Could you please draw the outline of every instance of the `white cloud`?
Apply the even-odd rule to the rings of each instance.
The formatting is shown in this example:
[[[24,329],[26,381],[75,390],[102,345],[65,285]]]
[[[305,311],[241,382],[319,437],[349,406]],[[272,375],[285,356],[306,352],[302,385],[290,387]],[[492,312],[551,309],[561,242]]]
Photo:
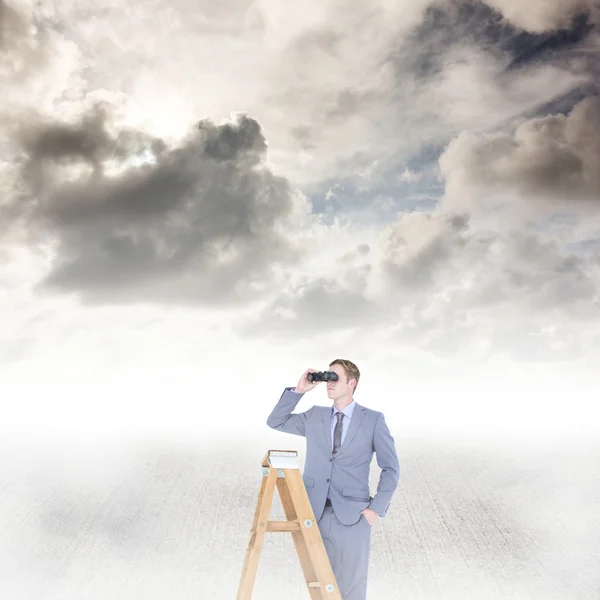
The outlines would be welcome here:
[[[82,56],[80,48],[54,28],[38,14],[35,3],[25,0],[14,3],[1,0],[0,6],[0,82],[3,92],[0,102],[0,122],[5,126],[10,125],[12,119],[22,110],[35,108],[40,111],[51,111],[55,109],[57,101],[68,102],[79,96],[85,89],[86,82],[82,78]]]
[[[512,71],[506,71],[510,57],[500,60],[472,46],[460,46],[447,53],[442,73],[424,85],[419,98],[421,106],[428,106],[434,101],[444,108],[437,116],[445,131],[454,133],[463,130],[483,131],[502,126],[525,112],[533,110],[548,101],[592,80],[591,75],[566,72],[562,69],[552,65],[542,66],[537,65]]]
[[[422,173],[418,173],[406,167],[405,169],[399,177],[399,180],[403,182],[414,183],[419,182],[422,177]]]

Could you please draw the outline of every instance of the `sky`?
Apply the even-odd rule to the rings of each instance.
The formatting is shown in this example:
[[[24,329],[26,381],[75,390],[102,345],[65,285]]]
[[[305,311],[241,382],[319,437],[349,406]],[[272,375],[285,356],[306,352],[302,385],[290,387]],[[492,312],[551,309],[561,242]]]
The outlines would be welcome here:
[[[600,9],[591,0],[373,1],[322,2],[145,0],[136,3],[0,0],[0,388],[3,436],[38,439],[147,433],[196,436],[267,435],[266,418],[286,386],[294,386],[307,367],[324,371],[334,358],[350,358],[362,372],[355,400],[383,413],[394,434],[572,438],[598,433],[595,415],[600,345]],[[300,400],[298,411],[329,403],[322,385]]]

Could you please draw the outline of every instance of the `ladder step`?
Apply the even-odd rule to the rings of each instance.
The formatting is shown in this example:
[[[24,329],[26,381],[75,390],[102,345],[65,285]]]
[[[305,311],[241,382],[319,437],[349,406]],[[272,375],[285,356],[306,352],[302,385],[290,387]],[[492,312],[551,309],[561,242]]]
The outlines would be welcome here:
[[[268,521],[266,531],[271,532],[292,532],[301,530],[300,524],[298,520],[292,520],[288,521]]]

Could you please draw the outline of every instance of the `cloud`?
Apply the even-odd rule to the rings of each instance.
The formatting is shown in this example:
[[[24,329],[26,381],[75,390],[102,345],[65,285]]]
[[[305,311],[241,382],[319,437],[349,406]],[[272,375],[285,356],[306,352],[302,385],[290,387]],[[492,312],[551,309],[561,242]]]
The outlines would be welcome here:
[[[586,98],[576,105],[568,115],[558,114],[532,119],[521,124],[514,133],[496,133],[478,134],[464,132],[451,142],[440,159],[440,169],[446,181],[445,205],[456,209],[473,210],[486,203],[486,196],[493,199],[507,193],[516,195],[522,204],[532,204],[539,210],[574,210],[580,202],[586,208],[597,209],[600,192],[600,96]]]
[[[266,336],[271,332],[300,339],[315,332],[368,330],[392,343],[442,356],[453,356],[458,342],[466,356],[482,356],[502,348],[552,359],[594,347],[591,333],[579,336],[584,319],[595,319],[598,277],[592,244],[587,257],[551,241],[548,230],[514,231],[493,202],[533,206],[531,216],[581,205],[597,192],[593,127],[597,105],[589,98],[567,116],[556,114],[522,122],[594,81],[583,54],[597,52],[597,40],[585,30],[539,31],[577,13],[575,3],[524,6],[503,2],[355,2],[343,5],[304,4],[284,9],[277,2],[211,4],[182,1],[130,7],[110,1],[98,11],[64,0],[49,7],[9,14],[15,26],[2,40],[7,65],[21,55],[25,78],[4,72],[13,103],[0,102],[0,117],[11,136],[1,174],[0,218],[6,240],[28,244],[39,260],[22,293],[34,304],[49,289],[99,304],[150,302],[208,304],[235,319],[250,304],[238,331]],[[425,195],[429,210],[441,193],[428,166],[454,137],[441,162],[447,192],[438,211],[408,212]],[[323,204],[327,219],[310,214],[311,206],[295,185],[308,194],[321,187],[332,192]],[[218,119],[239,109],[247,115],[225,124]],[[591,227],[586,239],[569,231],[569,242],[594,242]],[[27,293],[42,264],[41,287]],[[545,44],[567,52],[541,52]],[[14,355],[28,349],[16,343]],[[33,325],[27,338],[37,339]]]
[[[423,7],[422,18],[387,38],[387,45],[379,57],[380,89],[375,114],[369,116],[370,129],[363,130],[373,134],[377,145],[376,159],[370,156],[369,143],[362,139],[359,144],[360,150],[347,159],[337,162],[342,174],[348,174],[377,159],[383,169],[406,158],[417,156],[428,147],[443,145],[463,130],[481,131],[503,129],[524,114],[534,113],[546,104],[569,95],[594,81],[594,68],[564,54],[558,59],[555,55],[538,52],[537,59],[522,63],[515,69],[515,61],[535,47],[539,40],[503,20],[501,15],[480,3],[466,2],[442,2]],[[375,104],[368,106],[356,105],[356,113],[366,115]],[[328,125],[324,123],[317,131],[326,133]],[[313,153],[315,148],[308,144],[307,149]]]
[[[391,47],[390,55],[397,82],[394,98],[403,114],[411,117],[403,125],[403,135],[410,134],[413,126],[417,126],[421,138],[410,140],[415,148],[421,139],[429,143],[446,143],[463,130],[481,131],[505,127],[525,113],[534,113],[541,107],[557,98],[562,98],[594,80],[592,69],[564,53],[559,60],[555,55],[543,53],[538,47],[542,41],[505,21],[500,14],[480,2],[449,2],[429,5],[421,22]],[[522,60],[526,54],[530,61]]]
[[[415,172],[407,167],[405,169],[399,177],[399,181],[411,183],[415,183],[419,181],[423,176],[424,174]]]
[[[361,328],[382,325],[381,317],[377,312],[377,306],[356,289],[366,285],[370,267],[366,265],[353,273],[351,282],[332,277],[305,278],[305,282],[291,287],[273,300],[258,314],[239,320],[235,327],[242,336],[249,338],[259,335],[264,336],[280,336],[285,337],[291,334],[298,338],[315,338],[319,336],[330,336],[335,332],[354,327]]]
[[[4,83],[10,80],[17,80],[21,81],[35,71],[41,70],[48,66],[47,60],[48,42],[47,32],[43,29],[36,27],[32,18],[8,4],[4,0],[0,0],[0,80]]]
[[[430,286],[436,283],[441,272],[448,270],[458,271],[451,267],[454,258],[460,254],[467,242],[465,234],[468,224],[468,218],[462,215],[441,216],[430,213],[410,213],[400,216],[390,230],[382,263],[383,270],[397,293],[413,295],[420,294]]]
[[[265,167],[266,142],[259,123],[247,116],[238,116],[234,122],[217,125],[204,119],[178,144],[168,145],[165,141],[134,129],[116,127],[111,121],[111,106],[101,101],[71,123],[39,118],[16,127],[13,134],[20,142],[23,156],[21,185],[27,192],[19,203],[30,229],[54,244],[54,262],[43,282],[43,287],[78,293],[87,302],[185,301],[194,303],[213,302],[247,302],[258,296],[271,277],[273,266],[293,263],[299,255],[284,228],[307,212],[305,200],[291,189],[287,181]]]
[[[395,314],[389,342],[411,345],[438,356],[467,356],[478,359],[504,353],[520,360],[542,360],[573,359],[598,350],[598,342],[590,323],[596,322],[600,314],[600,280],[596,257],[581,257],[567,250],[557,241],[523,229],[485,230],[465,219],[439,213],[437,217],[426,215],[401,218],[390,230],[383,265],[387,283],[381,313],[390,318],[393,310]],[[422,241],[414,243],[417,235]]]
[[[529,0],[526,4],[519,0],[484,0],[487,4],[502,13],[506,19],[523,29],[534,32],[539,33],[557,29],[568,29],[572,23],[573,18],[582,13],[586,13],[597,19],[600,14],[597,4],[594,0]]]
[[[0,0],[0,85],[2,89],[2,96],[0,100],[0,124],[4,127],[11,125],[16,113],[24,107],[34,107],[38,110],[52,108],[56,101],[69,101],[82,90],[80,51],[72,41],[68,40],[52,20],[45,18],[40,7],[28,2],[8,3],[4,0]]]
[[[445,143],[465,127],[491,128],[574,90],[590,78],[573,67],[572,63],[506,72],[515,57],[505,44],[522,38],[522,31],[482,3],[430,2],[368,2],[357,0],[342,6],[311,3],[283,11],[275,1],[228,3],[217,10],[208,2],[192,3],[182,1],[153,3],[153,19],[148,19],[143,4],[133,8],[114,2],[105,2],[103,11],[92,14],[75,3],[61,2],[54,13],[46,6],[53,39],[66,53],[67,39],[77,42],[86,71],[72,67],[92,90],[103,87],[120,90],[133,100],[144,130],[160,137],[185,129],[187,123],[203,118],[220,119],[222,115],[241,110],[260,122],[270,141],[269,161],[276,172],[300,185],[311,185],[329,178],[352,176],[369,169],[378,160],[382,169],[415,155],[428,146]],[[85,86],[74,77],[63,89],[83,91]],[[134,20],[139,25],[133,31],[127,25]]]
[[[368,246],[357,240],[354,251],[341,250],[331,256],[321,268],[296,277],[259,313],[239,320],[237,330],[245,336],[258,335],[328,342],[333,338],[362,347],[359,341],[370,336],[381,346],[422,353],[431,358],[482,361],[503,354],[522,361],[570,360],[596,354],[600,349],[598,336],[591,324],[600,316],[600,272],[597,255],[579,256],[566,248],[558,241],[522,228],[486,229],[468,217],[438,210],[431,213],[415,212],[402,214]],[[350,234],[338,232],[340,240]]]

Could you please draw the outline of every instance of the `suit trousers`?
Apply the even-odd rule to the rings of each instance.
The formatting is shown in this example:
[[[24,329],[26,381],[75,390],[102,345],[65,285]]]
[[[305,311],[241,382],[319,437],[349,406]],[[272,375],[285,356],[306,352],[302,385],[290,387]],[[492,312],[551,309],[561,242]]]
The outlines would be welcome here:
[[[363,514],[357,523],[349,526],[342,523],[338,520],[332,507],[326,506],[322,515],[318,522],[318,526],[343,600],[366,600],[368,568],[369,564],[371,540],[371,526]]]

